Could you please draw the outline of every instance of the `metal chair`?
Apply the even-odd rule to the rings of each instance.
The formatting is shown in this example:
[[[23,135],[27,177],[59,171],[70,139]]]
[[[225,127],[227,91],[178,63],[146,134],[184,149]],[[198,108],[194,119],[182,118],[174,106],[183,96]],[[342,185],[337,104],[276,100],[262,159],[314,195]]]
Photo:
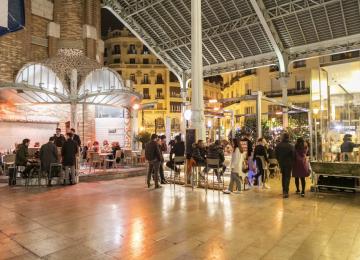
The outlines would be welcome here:
[[[268,167],[269,171],[273,171],[274,173],[274,177],[278,177],[279,180],[280,178],[280,170],[279,165],[277,159],[269,159],[269,163]],[[270,176],[271,178],[271,173]]]
[[[50,170],[49,175],[47,180],[48,182],[51,181],[54,176],[55,173],[57,172],[59,173],[57,177],[59,177],[59,179],[62,175],[62,164],[60,163],[51,163],[50,166]],[[59,171],[54,171],[56,170],[54,169],[59,169]]]
[[[6,170],[10,167],[15,167],[15,161],[16,155],[14,154],[6,154],[8,155],[4,155],[3,160],[3,166],[4,172],[6,175]]]
[[[208,184],[209,170],[212,169],[213,171],[213,192],[216,184],[218,187],[218,191],[220,194],[220,183],[222,186],[221,190],[225,189],[224,188],[224,182],[223,177],[220,176],[220,181],[218,181],[218,178],[215,182],[215,170],[219,173],[221,168],[220,161],[219,159],[212,159],[208,158],[207,160],[206,158],[206,170],[206,185],[205,190],[207,194]]]
[[[181,165],[185,165],[185,160],[187,159],[183,156],[176,156],[173,158],[174,166],[178,166],[180,167],[180,171],[178,175],[176,174],[175,173],[173,169],[170,169],[170,179],[174,180],[173,181],[174,187],[175,190],[176,180],[177,178],[179,183],[180,183],[181,179]]]
[[[95,174],[95,168],[97,164],[100,164],[101,166],[102,160],[99,154],[99,153],[91,153],[89,154],[90,158],[90,164],[89,173],[91,173],[91,169],[93,165],[94,172]]]
[[[124,150],[124,156],[125,164],[132,164],[133,162],[133,158],[132,151],[130,150]]]

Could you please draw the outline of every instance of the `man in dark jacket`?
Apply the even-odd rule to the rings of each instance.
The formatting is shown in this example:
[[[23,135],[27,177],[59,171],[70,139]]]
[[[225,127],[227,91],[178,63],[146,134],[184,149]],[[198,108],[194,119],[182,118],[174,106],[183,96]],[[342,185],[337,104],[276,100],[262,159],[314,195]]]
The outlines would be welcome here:
[[[164,165],[164,160],[163,153],[167,151],[166,138],[165,134],[164,136],[163,134],[158,140],[159,147],[161,156],[161,159],[159,167],[160,180],[161,184],[166,184],[167,182],[165,178],[164,172],[164,168],[163,163]]]
[[[283,195],[284,199],[289,197],[289,185],[291,177],[291,173],[293,165],[294,159],[294,147],[291,143],[290,145],[289,135],[288,133],[284,133],[282,139],[282,140],[276,147],[276,157],[279,163],[282,175],[282,181]]]
[[[64,184],[66,184],[66,182],[69,178],[69,174],[71,174],[70,184],[75,184],[75,177],[76,171],[75,173],[76,156],[78,152],[78,145],[72,139],[72,134],[67,132],[66,136],[66,140],[62,147],[61,153],[62,157],[62,163],[65,169]]]
[[[149,189],[151,185],[150,182],[152,174],[154,175],[155,187],[156,189],[161,187],[159,184],[158,180],[159,168],[161,160],[161,154],[158,143],[157,142],[158,137],[156,134],[152,134],[150,142],[146,144],[145,151],[145,156],[149,163],[149,167],[147,177],[147,184]]]
[[[41,167],[42,171],[46,172],[48,175],[48,186],[51,186],[51,178],[54,177],[50,175],[50,172],[51,164],[59,162],[58,161],[58,152],[57,148],[54,143],[54,137],[49,137],[49,142],[41,146],[40,151],[40,155]]]
[[[56,134],[54,136],[54,142],[57,148],[58,147],[62,147],[66,140],[65,139],[64,135],[61,134],[61,130],[60,128],[56,128]]]
[[[16,157],[15,162],[16,166],[26,166],[27,164],[29,154],[28,153],[28,147],[30,143],[30,141],[29,139],[25,139],[21,142],[23,143],[19,145],[16,152]]]
[[[77,143],[78,146],[81,147],[81,140],[79,135],[77,135],[74,128],[70,128],[72,129],[70,130],[72,134],[72,140],[76,143]]]
[[[173,156],[178,157],[184,157],[185,151],[185,145],[180,136],[176,136],[175,138],[175,142],[171,148],[169,159],[171,159],[166,164],[167,167],[175,171],[175,172],[179,172],[180,171],[178,167],[174,164]]]

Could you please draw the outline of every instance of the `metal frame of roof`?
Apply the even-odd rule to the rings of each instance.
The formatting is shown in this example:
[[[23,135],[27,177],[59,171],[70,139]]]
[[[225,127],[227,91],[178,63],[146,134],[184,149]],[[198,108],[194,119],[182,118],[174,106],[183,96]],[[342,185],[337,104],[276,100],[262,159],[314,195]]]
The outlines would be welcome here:
[[[246,69],[277,64],[282,72],[286,73],[289,62],[334,53],[360,49],[360,0],[202,0],[203,50],[204,77],[237,70]],[[180,78],[190,78],[191,70],[191,0],[102,0],[104,8],[109,10],[128,27],[131,32],[136,36]]]

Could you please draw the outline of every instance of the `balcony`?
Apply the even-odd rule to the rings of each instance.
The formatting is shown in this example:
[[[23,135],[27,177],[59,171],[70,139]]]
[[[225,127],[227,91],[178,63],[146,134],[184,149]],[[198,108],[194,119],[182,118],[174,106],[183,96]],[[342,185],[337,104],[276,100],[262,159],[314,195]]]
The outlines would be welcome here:
[[[132,49],[128,50],[127,54],[137,54],[137,51]]]
[[[164,99],[164,95],[160,94],[162,95],[156,95],[155,99]]]
[[[142,79],[141,84],[151,84],[151,81],[149,80],[143,80]]]
[[[288,96],[305,95],[310,94],[310,88],[306,88],[302,89],[288,89]],[[272,91],[264,92],[264,94],[268,97],[272,97],[270,98],[277,97],[281,97],[282,95],[282,91],[280,90],[278,91]]]
[[[143,94],[143,99],[151,99],[151,96],[148,94]]]
[[[155,83],[156,84],[164,84],[164,80],[160,79],[162,80],[158,80],[158,78]]]
[[[121,55],[121,52],[119,51],[112,51],[112,55]]]
[[[170,93],[170,97],[173,98],[181,98],[181,93]]]

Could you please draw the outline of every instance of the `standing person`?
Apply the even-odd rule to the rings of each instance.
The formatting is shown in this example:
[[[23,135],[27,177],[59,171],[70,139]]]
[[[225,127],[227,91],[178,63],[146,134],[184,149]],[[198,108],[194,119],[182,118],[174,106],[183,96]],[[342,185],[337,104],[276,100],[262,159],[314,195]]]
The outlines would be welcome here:
[[[294,148],[292,144],[290,144],[289,135],[288,133],[284,133],[282,137],[282,141],[277,145],[275,151],[277,160],[278,160],[280,167],[282,175],[282,181],[283,197],[288,199],[289,195],[289,185],[291,176],[291,172],[293,167],[294,153]]]
[[[54,177],[50,175],[50,170],[52,162],[53,163],[57,163],[58,161],[58,151],[56,146],[54,143],[54,137],[49,137],[49,142],[41,146],[40,151],[40,157],[41,167],[42,171],[46,172],[48,176],[48,186],[51,186],[51,178]]]
[[[81,147],[81,140],[79,135],[77,135],[74,128],[71,128],[70,131],[71,132],[73,137],[72,136],[72,140],[76,143],[77,143],[78,147]]]
[[[258,185],[259,183],[259,178],[261,175],[263,186],[264,189],[270,188],[266,185],[265,180],[265,168],[264,170],[263,160],[261,160],[261,156],[262,158],[263,156],[264,162],[269,162],[267,153],[265,145],[265,141],[263,138],[259,138],[257,144],[255,148],[253,157],[253,161],[256,161],[257,174],[255,176],[255,181],[254,185]]]
[[[245,155],[242,148],[239,143],[238,139],[234,139],[233,142],[233,150],[230,167],[231,168],[231,172],[230,181],[228,189],[223,192],[226,194],[230,194],[233,190],[233,185],[235,181],[237,188],[237,189],[235,193],[241,193],[241,183],[240,176],[238,175],[243,175],[242,168],[245,159]]]
[[[76,160],[76,156],[78,152],[78,148],[77,143],[76,143],[72,140],[72,136],[71,132],[66,134],[66,139],[65,143],[64,143],[61,151],[62,159],[62,163],[65,169],[64,184],[66,184],[66,182],[69,178],[71,175],[70,184],[75,184],[75,179],[76,175],[75,168]]]
[[[60,147],[61,148],[65,142],[66,141],[64,135],[61,134],[61,130],[60,128],[56,128],[56,134],[54,136],[54,142],[56,146],[56,147]]]
[[[244,138],[241,140],[244,142],[246,142],[247,152],[246,150],[247,154],[247,156],[249,160],[252,155],[253,149],[253,142],[251,140],[251,135],[248,131],[246,134],[245,132]]]
[[[164,160],[163,153],[167,151],[166,138],[165,134],[164,136],[163,134],[158,140],[159,147],[161,156],[161,162],[160,160],[159,170],[160,180],[161,184],[166,184],[167,182],[165,178],[164,171]]]
[[[303,138],[298,138],[296,143],[295,146],[295,158],[292,170],[292,176],[295,177],[296,193],[300,194],[299,184],[299,180],[301,180],[301,186],[302,188],[301,193],[301,197],[305,197],[305,178],[309,176],[310,174],[309,164],[306,156],[308,151],[308,147],[306,143]]]
[[[157,141],[158,137],[156,134],[152,134],[150,142],[146,144],[145,151],[145,156],[149,163],[149,167],[147,177],[147,184],[149,189],[151,185],[150,182],[152,174],[154,175],[155,189],[160,188],[161,188],[158,181],[158,177],[159,167],[161,159],[161,154]]]

